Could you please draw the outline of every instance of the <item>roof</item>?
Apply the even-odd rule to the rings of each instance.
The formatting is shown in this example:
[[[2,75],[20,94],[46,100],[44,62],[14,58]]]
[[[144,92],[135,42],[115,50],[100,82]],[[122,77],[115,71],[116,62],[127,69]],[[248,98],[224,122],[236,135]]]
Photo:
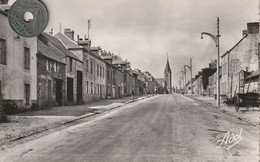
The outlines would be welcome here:
[[[112,60],[112,64],[127,64],[127,61],[119,60]]]
[[[108,56],[101,56],[101,58],[105,60],[106,59],[112,59],[112,56],[106,55]]]
[[[37,43],[38,53],[44,56],[56,61],[61,63],[66,64],[64,59],[61,59],[62,57],[63,56],[54,51],[40,40],[38,38]]]
[[[249,79],[254,77],[259,76],[260,70],[259,68],[258,70],[257,70],[253,72],[247,77],[244,79]]]
[[[78,45],[77,43],[65,35],[59,32],[60,33],[55,34],[54,37],[55,37],[61,41],[67,48],[68,49],[83,49],[83,47]]]
[[[118,55],[114,55],[113,57],[112,55],[112,64],[127,64],[127,61],[125,61],[121,58],[122,57]]]
[[[167,60],[167,64],[166,62],[165,72],[163,73],[171,73],[171,68],[170,67],[168,57]]]
[[[11,6],[10,5],[6,5],[0,4],[0,13],[4,13],[2,14],[7,15],[8,14],[7,11],[9,11]]]
[[[247,34],[237,43],[229,50],[224,53],[221,57],[222,58],[226,56],[228,54],[237,46],[249,35]]]
[[[70,57],[80,62],[82,62],[79,58],[66,48],[62,42],[58,39],[46,33],[42,33],[39,37],[40,38],[41,36],[47,39],[51,42],[59,49],[65,54],[66,54],[66,56]]]

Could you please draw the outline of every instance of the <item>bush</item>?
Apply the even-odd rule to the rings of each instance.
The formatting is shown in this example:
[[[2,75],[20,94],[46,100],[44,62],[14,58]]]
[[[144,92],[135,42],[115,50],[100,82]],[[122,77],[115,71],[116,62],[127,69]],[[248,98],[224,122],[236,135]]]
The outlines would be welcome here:
[[[17,113],[18,109],[18,107],[16,103],[16,102],[11,101],[7,101],[3,106],[4,106],[3,111],[3,113],[9,115]]]

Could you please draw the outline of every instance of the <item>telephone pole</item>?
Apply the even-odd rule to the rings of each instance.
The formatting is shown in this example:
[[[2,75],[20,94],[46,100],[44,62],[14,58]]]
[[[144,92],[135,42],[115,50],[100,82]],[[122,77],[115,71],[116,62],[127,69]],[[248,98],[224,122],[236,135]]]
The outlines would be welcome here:
[[[219,17],[217,17],[217,35],[215,36],[212,34],[206,32],[202,32],[201,35],[201,39],[203,39],[203,36],[204,34],[210,36],[214,41],[216,45],[217,49],[217,106],[220,106],[220,74],[219,76],[220,70],[219,68],[220,64],[220,56],[219,58],[220,52],[220,47],[219,40],[220,36],[219,31]]]

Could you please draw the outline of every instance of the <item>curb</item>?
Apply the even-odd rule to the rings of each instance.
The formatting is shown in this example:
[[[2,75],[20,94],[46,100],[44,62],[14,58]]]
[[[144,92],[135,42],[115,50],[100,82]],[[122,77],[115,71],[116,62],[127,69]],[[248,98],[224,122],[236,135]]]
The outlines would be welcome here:
[[[260,123],[256,123],[251,121],[248,119],[244,117],[242,117],[238,115],[234,114],[231,112],[221,108],[222,107],[215,106],[210,103],[208,103],[204,101],[200,100],[199,99],[188,96],[185,97],[188,97],[197,101],[203,102],[204,103],[208,106],[212,108],[213,108],[217,109],[223,113],[227,114],[233,117],[248,123],[259,128],[260,128]]]
[[[144,97],[140,97],[141,99],[138,98],[134,100],[129,100],[127,101],[121,105],[115,106],[110,108],[106,110],[100,111],[95,112],[97,113],[88,113],[80,116],[74,119],[59,123],[58,122],[55,126],[49,127],[47,126],[42,128],[42,129],[34,131],[32,129],[32,132],[27,132],[11,139],[7,141],[6,142],[1,144],[0,147],[2,147],[6,144],[20,140],[34,135],[42,133],[48,130],[55,129],[56,129],[62,126],[63,125],[69,124],[82,119],[90,117],[110,111],[123,106],[133,103],[137,101],[140,101],[148,98],[152,96],[146,96]]]

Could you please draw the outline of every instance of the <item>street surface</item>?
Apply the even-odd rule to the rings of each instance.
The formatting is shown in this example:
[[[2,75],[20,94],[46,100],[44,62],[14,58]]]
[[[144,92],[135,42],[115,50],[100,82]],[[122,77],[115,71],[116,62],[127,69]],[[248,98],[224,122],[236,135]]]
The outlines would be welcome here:
[[[247,123],[230,116],[211,107],[200,105],[193,100],[178,94],[174,95],[159,95],[116,109],[104,114],[100,115],[95,118],[64,129],[60,131],[53,132],[45,136],[20,144],[18,143],[12,147],[8,147],[0,152],[0,160],[5,162],[14,161],[24,162],[33,161],[56,161],[95,161],[99,162],[108,161],[112,162],[117,161],[123,162],[128,161],[152,161],[156,162],[161,161],[233,161],[250,162],[259,161],[259,132],[257,128]],[[231,143],[220,147],[217,141],[223,139],[227,132],[231,132],[229,137],[232,137],[232,133],[238,136],[229,139]],[[227,148],[233,144],[240,133],[242,140],[237,142],[233,147]]]

